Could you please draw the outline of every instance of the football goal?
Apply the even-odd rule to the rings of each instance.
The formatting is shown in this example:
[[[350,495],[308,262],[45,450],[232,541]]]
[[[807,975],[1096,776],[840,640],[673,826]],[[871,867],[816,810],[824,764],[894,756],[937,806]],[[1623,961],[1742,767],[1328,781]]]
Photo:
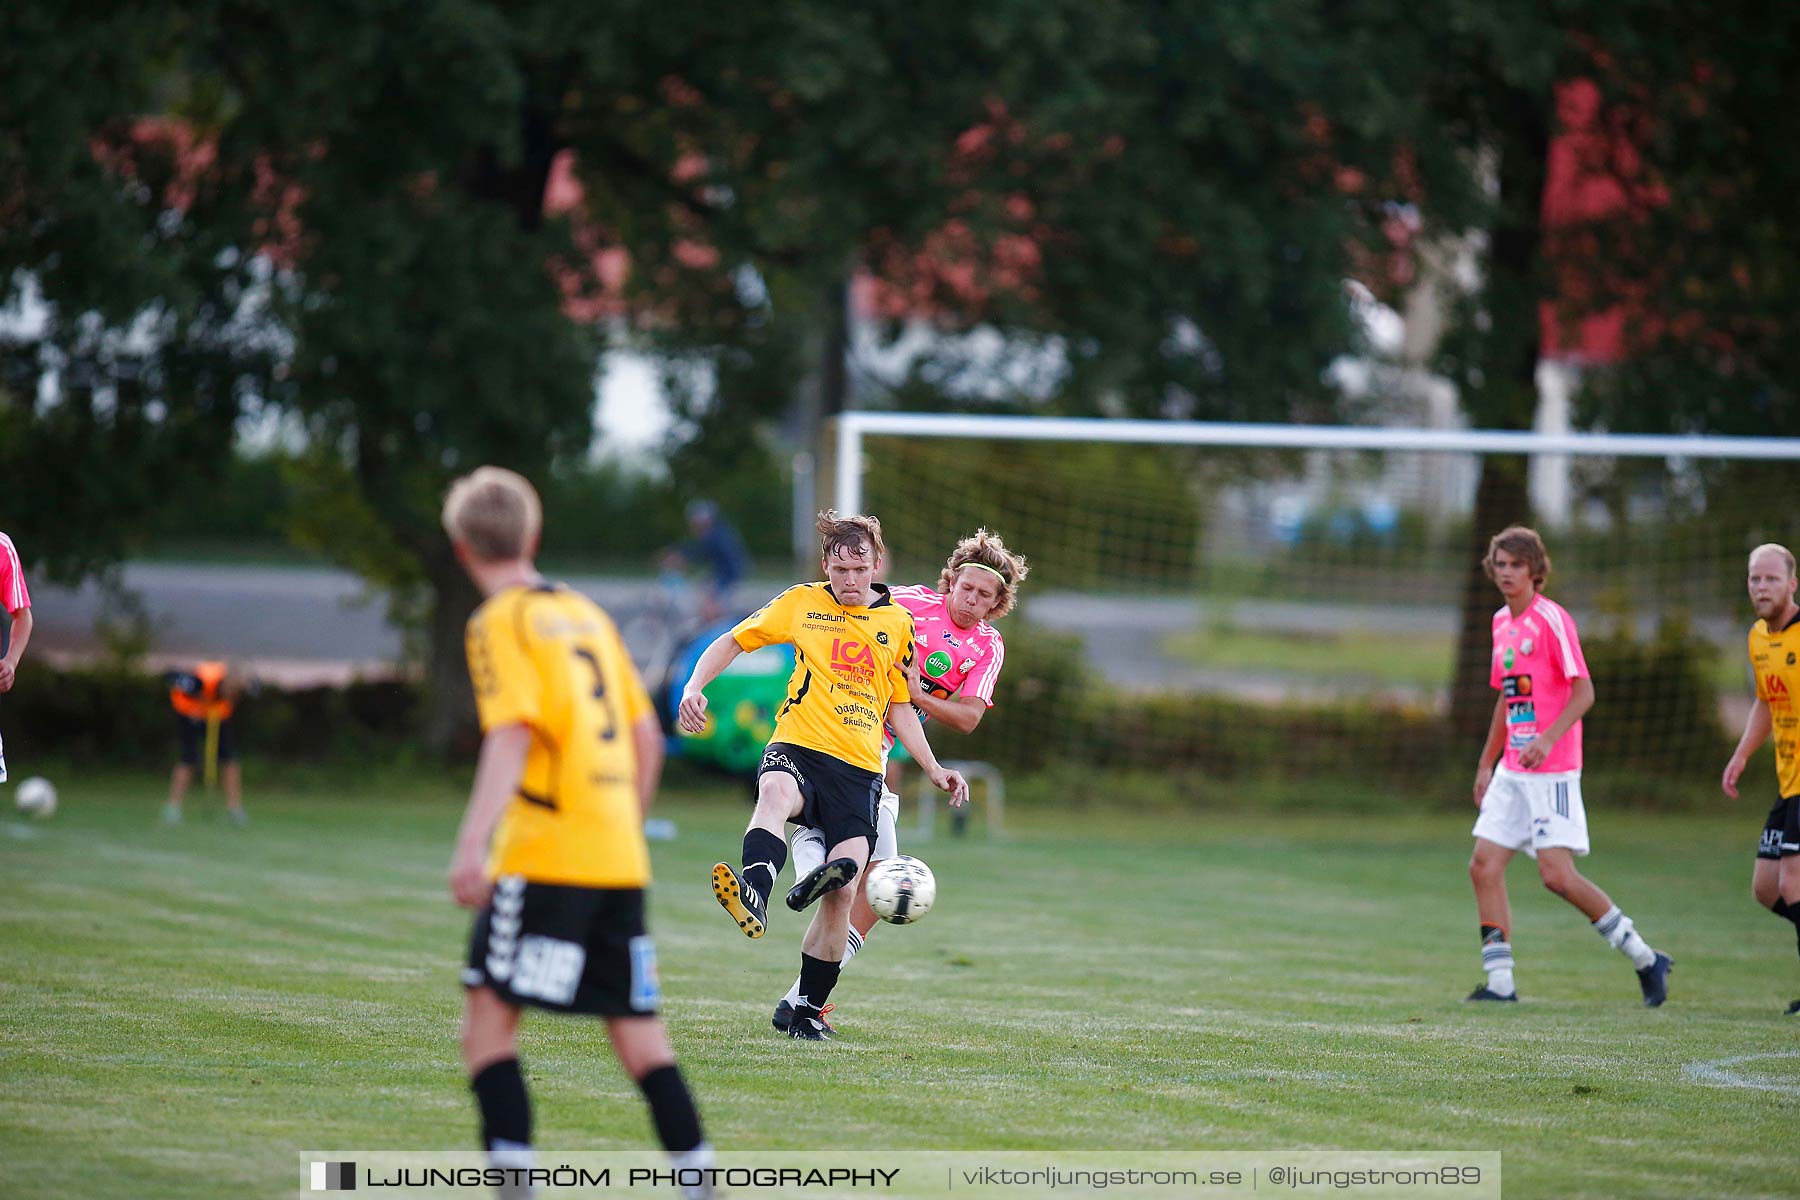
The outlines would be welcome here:
[[[1009,650],[995,709],[976,734],[945,752],[1068,776],[1086,770],[1135,773],[1182,792],[1244,780],[1308,780],[1308,786],[1444,784],[1471,772],[1495,700],[1488,678],[1490,620],[1501,599],[1478,566],[1488,538],[1510,523],[1533,524],[1545,538],[1554,566],[1544,592],[1575,616],[1598,698],[1584,729],[1588,767],[1629,773],[1662,792],[1706,786],[1731,751],[1752,695],[1745,656],[1747,551],[1763,542],[1800,543],[1800,512],[1788,501],[1799,478],[1800,440],[1253,425],[857,412],[839,418],[834,493],[839,510],[872,512],[884,522],[893,582],[929,582],[958,538],[985,525],[1033,563],[1018,612],[1001,625]]]

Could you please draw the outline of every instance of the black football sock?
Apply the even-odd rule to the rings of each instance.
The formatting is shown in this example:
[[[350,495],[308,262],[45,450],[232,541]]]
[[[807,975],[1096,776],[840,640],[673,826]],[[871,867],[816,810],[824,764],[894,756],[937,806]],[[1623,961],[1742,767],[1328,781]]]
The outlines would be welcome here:
[[[481,1116],[481,1135],[484,1146],[489,1152],[528,1151],[531,1143],[531,1114],[529,1098],[517,1058],[510,1058],[490,1064],[474,1076],[471,1082]]]
[[[759,828],[750,828],[744,836],[740,877],[746,882],[760,890],[765,902],[773,891],[776,879],[787,858],[787,845],[781,837]]]
[[[815,958],[803,952],[799,991],[800,995],[795,1004],[797,1017],[802,1014],[816,1016],[818,1011],[824,1007],[837,980],[841,969],[841,963]]]
[[[703,1138],[699,1115],[690,1093],[677,1066],[670,1062],[652,1070],[637,1082],[648,1104],[659,1139],[663,1147],[671,1153],[684,1153],[702,1144]]]
[[[1800,953],[1800,904],[1791,904],[1784,899],[1778,896],[1771,908],[1774,914],[1791,922],[1796,926],[1796,933],[1797,953]]]

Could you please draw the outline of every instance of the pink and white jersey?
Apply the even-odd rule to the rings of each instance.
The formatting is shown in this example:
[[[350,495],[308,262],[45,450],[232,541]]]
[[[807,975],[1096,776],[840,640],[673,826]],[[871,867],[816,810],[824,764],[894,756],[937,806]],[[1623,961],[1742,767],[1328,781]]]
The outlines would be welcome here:
[[[1004,659],[1003,638],[988,621],[981,621],[971,630],[963,630],[955,624],[948,613],[946,596],[925,585],[891,586],[890,597],[914,615],[915,653],[919,656],[921,682],[926,691],[941,699],[957,694],[980,697],[989,708],[993,705],[992,696]],[[896,741],[891,724],[884,727],[884,756]],[[928,719],[920,710],[921,721]]]
[[[1588,675],[1573,618],[1561,606],[1539,594],[1517,619],[1504,605],[1493,616],[1490,685],[1502,692],[1505,704],[1506,738],[1502,766],[1520,772],[1519,752],[1560,715],[1568,703],[1574,680]],[[1535,772],[1544,773],[1575,771],[1582,767],[1581,722],[1570,727]]]
[[[6,534],[0,532],[0,608],[9,613],[15,613],[22,609],[30,607],[31,603],[20,558],[12,541]]]

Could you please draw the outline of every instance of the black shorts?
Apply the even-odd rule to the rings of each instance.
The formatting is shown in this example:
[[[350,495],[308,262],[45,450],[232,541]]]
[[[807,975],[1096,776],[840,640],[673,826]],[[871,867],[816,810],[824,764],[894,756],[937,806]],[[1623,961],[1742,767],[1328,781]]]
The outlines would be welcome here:
[[[180,750],[180,763],[190,766],[200,765],[205,738],[206,721],[177,715],[176,719]],[[234,730],[236,720],[234,716],[223,721],[219,724],[217,758],[220,763],[236,762],[237,758]]]
[[[1758,859],[1777,860],[1787,856],[1800,856],[1800,796],[1780,798],[1771,809],[1763,829],[1756,856]]]
[[[789,743],[773,742],[768,745],[757,772],[758,780],[765,774],[778,771],[795,779],[804,801],[801,815],[794,819],[797,824],[821,830],[825,838],[827,851],[844,841],[859,837],[867,838],[871,852],[877,838],[877,812],[883,788],[882,775],[856,767],[830,755]]]
[[[475,916],[462,981],[467,988],[487,986],[509,1004],[608,1017],[655,1016],[661,998],[654,945],[645,928],[645,892],[637,888],[595,888],[530,882],[517,875],[498,878],[489,905]]]

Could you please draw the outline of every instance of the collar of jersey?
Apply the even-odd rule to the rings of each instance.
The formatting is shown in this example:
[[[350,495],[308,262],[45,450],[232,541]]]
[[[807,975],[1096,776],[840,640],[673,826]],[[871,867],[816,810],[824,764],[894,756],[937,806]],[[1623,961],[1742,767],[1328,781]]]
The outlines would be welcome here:
[[[875,600],[869,604],[861,607],[876,608],[892,604],[893,602],[887,585],[879,583],[874,583],[870,586],[877,594]],[[839,601],[828,582],[819,584],[839,607],[848,609],[853,606],[848,606]]]

